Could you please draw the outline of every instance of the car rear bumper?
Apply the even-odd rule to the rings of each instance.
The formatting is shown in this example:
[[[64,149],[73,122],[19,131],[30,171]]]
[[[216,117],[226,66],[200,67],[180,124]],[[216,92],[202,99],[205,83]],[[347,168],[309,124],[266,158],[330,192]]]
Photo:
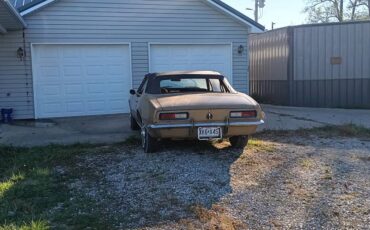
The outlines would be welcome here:
[[[222,137],[227,138],[233,136],[239,136],[250,135],[256,132],[257,126],[264,124],[263,120],[258,121],[247,121],[239,122],[235,121],[231,122],[210,122],[198,123],[176,124],[155,124],[147,126],[151,135],[156,138],[165,139],[169,138],[172,139],[197,139],[197,131],[199,127],[222,127]]]
[[[239,126],[237,127],[244,126],[256,126],[264,124],[264,123],[265,122],[262,120],[258,121],[234,122],[216,122],[198,123],[178,124],[156,124],[148,125],[147,127],[151,129],[163,129],[182,128],[186,128],[205,127],[222,127]]]

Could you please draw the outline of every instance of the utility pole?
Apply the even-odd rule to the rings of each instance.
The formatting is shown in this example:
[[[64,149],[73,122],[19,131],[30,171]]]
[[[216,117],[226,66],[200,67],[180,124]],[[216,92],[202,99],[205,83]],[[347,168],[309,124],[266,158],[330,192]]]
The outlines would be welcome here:
[[[272,22],[271,25],[271,30],[274,30],[274,27],[276,23],[274,22]]]
[[[337,7],[339,7],[338,11],[339,10],[338,20],[341,22],[343,22],[344,16],[344,0],[339,0],[339,6]],[[336,3],[338,4],[338,2]]]
[[[255,1],[254,14],[254,18],[257,23],[259,19],[259,11],[260,7],[261,9],[265,7],[265,1],[267,0],[253,0]]]
[[[255,21],[258,22],[259,18],[259,0],[255,0],[255,6],[254,10],[256,11],[254,11]]]

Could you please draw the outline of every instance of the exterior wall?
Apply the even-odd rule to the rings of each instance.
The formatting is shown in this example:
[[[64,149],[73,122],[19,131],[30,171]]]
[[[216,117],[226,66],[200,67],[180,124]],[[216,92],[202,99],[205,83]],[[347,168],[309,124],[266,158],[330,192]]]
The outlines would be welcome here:
[[[34,118],[32,82],[31,43],[115,43],[130,42],[132,49],[133,86],[137,87],[149,69],[148,52],[148,43],[152,42],[165,43],[233,43],[233,83],[236,89],[248,93],[248,62],[247,49],[242,55],[238,54],[237,49],[240,45],[247,47],[248,41],[248,29],[231,18],[212,8],[199,0],[175,0],[171,1],[159,0],[154,1],[140,0],[117,0],[101,1],[79,0],[59,0],[45,8],[24,17],[28,27],[25,32],[25,49],[28,55],[24,63],[20,62],[15,58],[8,58],[14,55],[20,43],[15,42],[22,41],[22,37],[17,33],[0,37],[0,57],[9,62],[12,68],[0,64],[0,82],[7,84],[12,80],[8,75],[19,74],[18,84],[13,87],[15,91],[22,92],[15,104],[15,96],[4,97],[10,102],[3,104],[4,94],[0,94],[0,107],[9,106],[16,107],[16,118]],[[9,47],[9,42],[14,43],[13,47]],[[26,71],[20,69],[20,63]],[[7,55],[3,52],[7,50]]]
[[[294,88],[292,105],[319,107],[361,108],[370,108],[370,22],[365,23],[354,23],[318,26],[300,27],[295,28],[294,33]],[[332,58],[341,58],[341,64],[332,64]]]
[[[289,43],[288,28],[284,28],[264,33],[261,35],[256,35],[250,36],[249,44],[250,66],[250,93],[255,98],[266,103],[285,105],[289,104],[288,64],[289,60]]]
[[[16,116],[20,118],[28,118],[33,116],[33,100],[32,81],[31,68],[29,56],[27,52],[27,57],[22,62],[17,56],[18,47],[24,47],[22,31],[17,31],[15,32],[9,32],[5,35],[0,35],[0,108],[16,108]]]
[[[370,108],[370,22],[359,22],[355,23],[313,25],[293,27],[284,30],[262,34],[250,40],[257,39],[254,43],[269,39],[274,36],[274,43],[266,44],[257,51],[269,57],[274,56],[272,51],[283,45],[277,41],[281,35],[279,34],[285,30],[288,37],[290,53],[288,62],[280,63],[289,71],[283,72],[272,63],[265,58],[263,64],[258,65],[255,64],[254,56],[251,56],[251,85],[255,85],[251,88],[251,94],[256,94],[267,102],[272,98],[272,103],[283,105],[314,107],[349,108]],[[264,69],[273,69],[276,77],[261,71],[254,75],[254,71],[260,69],[260,65],[264,65]],[[279,92],[276,92],[276,87],[283,87],[289,94],[288,98],[284,104],[280,99],[287,97]],[[285,82],[278,86],[276,79],[277,76]],[[285,76],[285,80],[279,76]]]

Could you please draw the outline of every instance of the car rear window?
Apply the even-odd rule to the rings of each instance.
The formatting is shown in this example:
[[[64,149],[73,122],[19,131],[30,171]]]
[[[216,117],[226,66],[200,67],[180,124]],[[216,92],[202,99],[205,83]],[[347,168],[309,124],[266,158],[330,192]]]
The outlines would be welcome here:
[[[185,78],[177,77],[173,77],[175,78],[161,79],[160,82],[160,86],[161,94],[177,93],[196,92],[227,92],[226,88],[222,83],[220,79],[212,78],[193,78],[183,77]]]

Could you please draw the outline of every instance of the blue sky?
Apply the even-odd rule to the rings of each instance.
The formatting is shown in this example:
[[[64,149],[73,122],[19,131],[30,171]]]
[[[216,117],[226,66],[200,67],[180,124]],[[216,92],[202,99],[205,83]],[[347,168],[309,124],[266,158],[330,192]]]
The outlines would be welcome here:
[[[262,16],[259,22],[267,28],[265,29],[271,29],[271,22],[276,22],[275,28],[287,26],[291,25],[295,25],[304,23],[306,16],[302,12],[305,5],[303,0],[266,0],[266,6],[263,10]],[[223,0],[223,1],[241,12],[254,19],[253,11],[248,11],[244,9],[248,8],[254,8],[254,0]]]

